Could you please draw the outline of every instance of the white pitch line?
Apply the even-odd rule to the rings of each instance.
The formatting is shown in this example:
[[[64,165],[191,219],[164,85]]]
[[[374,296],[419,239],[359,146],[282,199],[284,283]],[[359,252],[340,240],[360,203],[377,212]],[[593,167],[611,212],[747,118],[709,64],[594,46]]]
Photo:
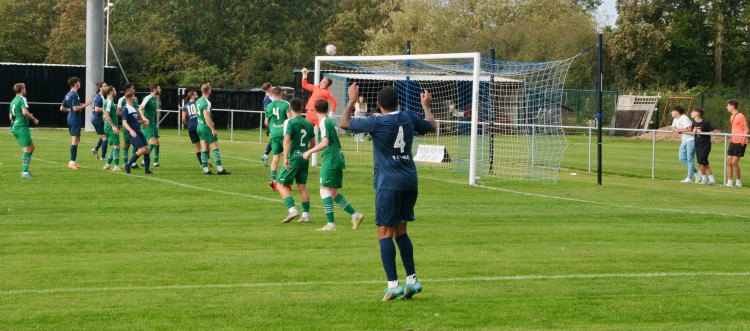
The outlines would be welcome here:
[[[510,193],[536,197],[561,200],[584,203],[623,208],[658,211],[674,213],[683,213],[720,216],[744,218],[750,218],[750,216],[744,215],[738,215],[715,212],[709,212],[688,210],[648,207],[644,207],[629,205],[625,205],[587,200],[539,194],[526,192],[516,191],[508,189],[499,188],[480,185],[476,185],[475,187],[492,190]],[[431,177],[419,177],[422,178],[456,184],[465,185],[465,183],[440,179]]]
[[[191,289],[213,289],[236,288],[274,287],[289,286],[349,285],[374,284],[384,283],[383,280],[369,280],[365,281],[335,281],[301,282],[250,283],[238,284],[204,284],[182,285],[148,286],[98,287],[82,288],[36,289],[25,289],[0,291],[0,295],[37,294],[62,293],[102,292],[123,291],[145,291]],[[608,274],[582,274],[560,275],[532,275],[496,276],[453,278],[421,279],[423,283],[441,283],[485,281],[539,280],[576,279],[619,278],[644,278],[667,277],[698,277],[702,276],[719,277],[741,277],[750,276],[750,272],[681,272],[671,273],[662,272],[656,273]]]

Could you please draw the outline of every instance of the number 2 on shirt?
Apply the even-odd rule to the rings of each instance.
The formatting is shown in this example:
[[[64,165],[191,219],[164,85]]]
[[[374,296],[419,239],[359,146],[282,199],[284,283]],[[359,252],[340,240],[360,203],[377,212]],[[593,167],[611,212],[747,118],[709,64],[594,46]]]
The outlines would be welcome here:
[[[304,144],[304,138],[305,138],[307,134],[306,130],[303,129],[301,130],[302,136],[300,140],[300,145],[303,146]]]
[[[400,148],[400,153],[404,153],[405,142],[404,139],[403,126],[399,126],[398,134],[394,143],[393,147],[396,148]]]

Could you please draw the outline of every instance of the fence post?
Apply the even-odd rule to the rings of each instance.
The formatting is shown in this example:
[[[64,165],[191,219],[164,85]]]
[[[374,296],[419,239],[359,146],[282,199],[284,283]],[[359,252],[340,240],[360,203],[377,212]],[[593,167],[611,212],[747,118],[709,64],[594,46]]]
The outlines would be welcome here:
[[[260,117],[259,130],[259,143],[262,143],[262,131],[264,119],[263,118],[264,114],[260,114],[259,119]]]
[[[724,135],[724,170],[723,183],[721,184],[726,184],[728,180],[727,175],[727,170],[726,172],[727,166],[727,157],[728,159],[727,150],[728,146],[727,145],[727,137],[728,136]]]
[[[592,130],[590,129],[588,129],[588,173],[591,173],[591,169],[592,163],[591,164],[592,156],[592,146],[591,148],[592,142]]]
[[[230,117],[231,115],[230,124],[230,141],[233,141],[234,127],[234,122],[233,109],[230,109]]]
[[[652,132],[652,169],[651,178],[652,180],[655,179],[655,156],[656,136],[656,131]]]

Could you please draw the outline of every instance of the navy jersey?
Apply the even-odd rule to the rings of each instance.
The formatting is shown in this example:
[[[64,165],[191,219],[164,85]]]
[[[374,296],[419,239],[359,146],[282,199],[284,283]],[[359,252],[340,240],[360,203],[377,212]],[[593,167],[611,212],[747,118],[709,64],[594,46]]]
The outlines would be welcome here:
[[[129,105],[125,105],[122,109],[122,119],[123,123],[127,122],[130,127],[137,133],[142,132],[139,124],[139,117],[138,110],[133,107],[134,106]]]
[[[381,116],[373,116],[362,119],[352,119],[350,125],[353,132],[358,133],[371,133],[374,151],[374,188],[392,190],[413,190],[418,188],[417,171],[412,156],[412,145],[414,133],[425,133],[433,127],[429,121],[422,119],[411,113],[397,111]]]
[[[188,119],[188,129],[191,130],[196,130],[197,128],[198,123],[197,118],[197,112],[196,101],[191,101],[184,105],[183,110],[186,115]]]
[[[93,106],[94,104],[94,108],[98,107],[103,108],[104,99],[101,94],[96,94],[95,96]],[[91,121],[93,123],[96,121],[101,121],[102,119],[102,113],[94,111],[92,114]]]
[[[66,95],[61,105],[68,109],[67,122],[70,126],[76,124],[81,125],[82,123],[81,111],[75,112],[73,108],[75,106],[79,106],[80,104],[79,96],[75,91],[71,90]]]
[[[265,95],[263,102],[263,109],[267,109],[266,108],[271,102],[275,101],[274,98],[270,97],[269,95]]]

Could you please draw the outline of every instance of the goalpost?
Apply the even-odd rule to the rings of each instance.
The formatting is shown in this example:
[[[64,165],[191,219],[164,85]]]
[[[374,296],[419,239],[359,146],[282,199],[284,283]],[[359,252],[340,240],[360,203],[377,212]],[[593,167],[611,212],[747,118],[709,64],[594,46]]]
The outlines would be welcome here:
[[[407,111],[423,117],[419,94],[426,89],[433,95],[432,110],[438,122],[435,132],[415,138],[413,151],[418,166],[468,174],[469,185],[476,185],[478,177],[505,180],[555,181],[567,142],[560,127],[562,123],[561,108],[563,84],[570,64],[574,58],[551,62],[527,63],[496,61],[480,57],[480,53],[454,53],[445,54],[366,56],[317,56],[315,63],[314,80],[316,85],[325,77],[333,81],[329,89],[338,102],[332,117],[339,122],[348,100],[347,89],[355,81],[360,87],[360,94],[367,106],[367,115],[363,115],[362,104],[355,116],[377,116],[377,92],[385,86],[392,86],[398,91],[400,111]],[[341,130],[339,134],[348,164],[372,166],[372,142]]]

